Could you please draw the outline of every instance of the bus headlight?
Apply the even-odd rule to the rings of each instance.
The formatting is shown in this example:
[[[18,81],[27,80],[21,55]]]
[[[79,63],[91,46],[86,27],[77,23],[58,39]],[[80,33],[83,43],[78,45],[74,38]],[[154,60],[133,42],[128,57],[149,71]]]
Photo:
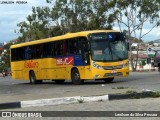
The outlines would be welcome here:
[[[125,62],[127,63],[123,65],[123,68],[128,67],[129,63],[130,62]]]
[[[95,63],[97,62],[93,61],[92,60],[93,66],[93,67],[101,70],[104,70],[103,67]]]

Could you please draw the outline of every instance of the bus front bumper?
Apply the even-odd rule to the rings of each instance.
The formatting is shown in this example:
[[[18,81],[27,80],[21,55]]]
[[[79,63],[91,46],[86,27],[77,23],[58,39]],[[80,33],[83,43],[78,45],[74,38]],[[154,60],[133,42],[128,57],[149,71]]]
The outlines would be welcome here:
[[[124,77],[129,75],[129,69],[127,66],[126,68],[111,70],[93,70],[92,75],[93,79],[100,79],[104,78],[119,77]]]

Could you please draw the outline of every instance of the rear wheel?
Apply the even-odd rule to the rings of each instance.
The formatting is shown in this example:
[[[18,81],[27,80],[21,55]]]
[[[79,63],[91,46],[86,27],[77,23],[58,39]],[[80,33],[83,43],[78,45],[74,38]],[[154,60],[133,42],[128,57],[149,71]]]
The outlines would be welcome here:
[[[42,80],[36,80],[36,77],[34,72],[32,70],[29,74],[30,82],[32,84],[38,84],[42,83]]]
[[[71,77],[73,84],[78,85],[83,83],[85,81],[80,79],[80,75],[78,69],[73,69],[71,75]]]
[[[113,78],[106,78],[104,79],[105,83],[110,83],[115,79]]]

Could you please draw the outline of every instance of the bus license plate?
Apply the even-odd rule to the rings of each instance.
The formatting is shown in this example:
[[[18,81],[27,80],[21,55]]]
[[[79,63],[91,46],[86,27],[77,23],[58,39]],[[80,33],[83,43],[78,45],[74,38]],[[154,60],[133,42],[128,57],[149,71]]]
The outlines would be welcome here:
[[[117,73],[117,70],[112,70],[111,73]]]

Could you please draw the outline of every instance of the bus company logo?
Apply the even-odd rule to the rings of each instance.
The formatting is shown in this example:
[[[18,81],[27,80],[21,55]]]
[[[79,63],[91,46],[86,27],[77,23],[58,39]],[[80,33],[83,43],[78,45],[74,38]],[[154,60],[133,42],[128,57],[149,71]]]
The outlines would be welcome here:
[[[74,60],[73,57],[66,57],[64,58],[57,58],[56,60],[56,64],[59,65],[73,65],[74,64]]]
[[[30,61],[26,61],[24,65],[26,69],[27,68],[38,68],[39,65],[38,62]]]

